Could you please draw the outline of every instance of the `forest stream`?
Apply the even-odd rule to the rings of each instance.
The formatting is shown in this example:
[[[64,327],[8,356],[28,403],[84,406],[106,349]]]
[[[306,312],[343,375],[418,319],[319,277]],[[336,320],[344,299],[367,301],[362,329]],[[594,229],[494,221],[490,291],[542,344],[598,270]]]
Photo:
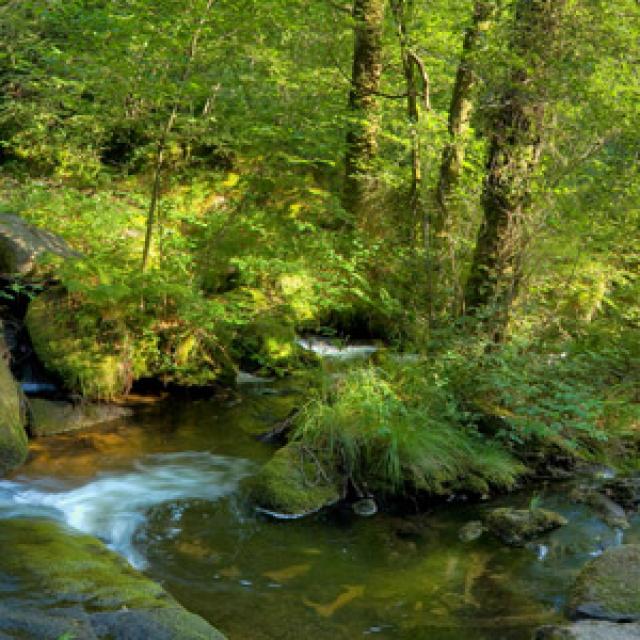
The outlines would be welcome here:
[[[242,499],[242,482],[270,457],[274,447],[257,441],[254,434],[266,429],[294,403],[300,391],[283,382],[258,384],[246,375],[239,400],[170,401],[147,406],[131,417],[106,427],[33,441],[28,463],[0,484],[0,519],[35,517],[53,518],[101,539],[162,585],[188,609],[204,617],[231,639],[348,639],[369,636],[400,639],[461,640],[528,640],[538,625],[561,620],[568,590],[580,567],[606,547],[622,543],[622,532],[609,527],[585,506],[568,501],[566,485],[556,484],[473,505],[458,500],[418,515],[377,514],[368,518],[358,517],[347,507],[301,520],[275,521],[252,511]],[[532,497],[569,518],[569,524],[522,549],[509,548],[486,534],[474,542],[463,542],[458,535],[464,523],[480,519],[489,507],[505,504],[527,507]],[[21,593],[19,576],[7,577],[0,572],[0,590],[15,601],[38,599],[37,593]],[[640,517],[624,533],[624,542],[640,542]]]

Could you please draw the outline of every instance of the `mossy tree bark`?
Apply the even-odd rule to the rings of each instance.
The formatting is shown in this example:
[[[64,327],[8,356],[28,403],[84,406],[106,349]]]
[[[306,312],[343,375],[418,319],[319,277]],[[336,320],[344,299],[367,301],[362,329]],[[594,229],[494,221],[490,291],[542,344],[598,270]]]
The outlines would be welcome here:
[[[514,28],[511,45],[514,61],[509,82],[502,93],[498,109],[491,125],[491,138],[486,177],[482,197],[484,217],[478,236],[465,294],[465,311],[484,317],[494,339],[500,340],[508,322],[510,309],[522,278],[523,256],[526,243],[528,215],[531,203],[532,180],[538,167],[545,130],[545,111],[548,99],[549,62],[554,53],[564,0],[518,0],[515,10]]]
[[[349,104],[351,119],[346,139],[347,147],[345,161],[345,181],[343,197],[344,207],[357,219],[365,215],[367,195],[373,185],[372,170],[372,163],[377,153],[379,120],[377,95],[379,91],[382,68],[382,40],[386,0],[354,0],[353,8],[354,30],[354,46],[352,76]]]
[[[436,194],[438,205],[438,213],[434,219],[434,233],[441,233],[447,228],[449,220],[449,199],[462,173],[465,156],[465,139],[468,134],[474,109],[474,92],[478,78],[476,69],[477,63],[478,48],[483,36],[492,26],[496,12],[496,0],[476,0],[474,6],[473,19],[465,34],[461,59],[458,67],[449,110],[448,127],[450,139],[443,151]]]
[[[435,305],[438,307],[451,306],[455,313],[460,307],[462,295],[455,250],[451,240],[453,223],[452,200],[453,193],[462,175],[467,141],[475,108],[475,91],[478,80],[477,68],[478,50],[485,35],[492,27],[497,10],[497,0],[475,0],[472,21],[465,33],[461,57],[457,72],[449,109],[448,124],[449,140],[443,150],[436,190],[436,206],[431,224],[433,261],[433,268],[439,272],[440,290],[448,289],[447,301]],[[445,264],[449,264],[449,273],[444,268]]]

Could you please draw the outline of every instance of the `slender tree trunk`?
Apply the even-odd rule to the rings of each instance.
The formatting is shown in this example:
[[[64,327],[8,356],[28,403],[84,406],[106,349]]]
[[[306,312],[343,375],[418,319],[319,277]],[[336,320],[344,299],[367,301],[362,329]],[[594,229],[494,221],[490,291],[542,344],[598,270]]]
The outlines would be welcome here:
[[[343,204],[357,219],[365,215],[367,195],[373,184],[372,173],[372,162],[377,154],[379,121],[377,97],[382,69],[382,36],[385,6],[386,0],[354,0],[353,8],[354,30],[354,45],[352,79],[349,101],[351,120],[346,140],[347,146],[345,161],[345,181],[343,199]]]
[[[466,146],[475,105],[475,93],[478,77],[476,73],[478,49],[483,37],[491,28],[496,12],[496,0],[475,0],[472,22],[465,32],[461,57],[457,72],[449,109],[448,126],[449,139],[443,150],[436,190],[436,206],[432,217],[431,234],[432,269],[438,272],[439,291],[433,291],[432,295],[440,294],[432,304],[441,311],[450,306],[452,315],[456,315],[462,304],[463,293],[457,266],[456,250],[452,240],[452,228],[454,221],[454,214],[452,210],[452,195],[462,175],[465,157]]]
[[[190,77],[193,63],[196,57],[199,38],[215,0],[208,0],[196,24],[191,36],[176,98],[164,126],[156,148],[156,158],[154,166],[154,174],[147,217],[141,269],[143,273],[147,270],[160,196],[164,156],[168,139],[177,118],[179,108],[184,94],[185,88]]]
[[[449,111],[448,128],[450,139],[443,151],[436,194],[438,206],[438,213],[434,219],[434,234],[442,234],[449,226],[449,199],[462,173],[465,156],[466,137],[469,130],[474,108],[474,90],[477,84],[476,61],[478,46],[483,36],[491,27],[496,11],[496,0],[475,0],[473,19],[465,34],[462,54],[455,80]]]
[[[563,0],[518,0],[515,10],[514,33],[511,46],[516,61],[511,72],[510,84],[503,92],[497,114],[493,122],[486,178],[482,198],[484,218],[479,234],[465,293],[466,311],[484,316],[495,339],[500,340],[508,322],[510,308],[517,293],[522,273],[522,262],[526,242],[527,216],[531,201],[531,183],[538,166],[544,135],[544,120],[547,97],[548,64],[554,51]]]
[[[421,109],[430,110],[429,80],[424,63],[411,46],[408,25],[414,6],[413,0],[391,0],[391,5],[396,24],[401,54],[401,59],[407,94],[407,114],[409,125],[411,145],[411,165],[412,173],[410,193],[410,214],[411,242],[415,240],[416,228],[424,213],[422,198],[422,175],[420,141],[418,133]]]

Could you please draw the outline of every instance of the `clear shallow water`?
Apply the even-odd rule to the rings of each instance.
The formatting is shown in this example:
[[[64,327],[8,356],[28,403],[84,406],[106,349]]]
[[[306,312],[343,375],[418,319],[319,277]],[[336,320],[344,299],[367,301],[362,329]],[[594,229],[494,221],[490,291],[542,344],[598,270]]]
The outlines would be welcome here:
[[[33,446],[30,461],[15,477],[0,483],[0,519],[36,514],[64,520],[103,539],[159,581],[187,607],[205,617],[233,639],[283,639],[420,638],[432,640],[528,640],[535,627],[559,618],[567,590],[580,566],[601,549],[621,541],[620,533],[609,528],[589,511],[564,499],[562,486],[540,489],[543,506],[560,510],[572,523],[526,549],[509,549],[487,537],[466,545],[458,539],[459,526],[480,516],[489,505],[449,505],[423,515],[402,518],[381,514],[362,520],[347,510],[296,522],[272,522],[252,512],[242,499],[242,483],[273,451],[252,436],[286,415],[297,398],[278,389],[249,388],[241,402],[171,403],[149,408],[134,418],[111,427],[37,441]],[[519,495],[497,501],[526,507],[531,496]],[[640,519],[624,535],[625,541],[640,541]]]

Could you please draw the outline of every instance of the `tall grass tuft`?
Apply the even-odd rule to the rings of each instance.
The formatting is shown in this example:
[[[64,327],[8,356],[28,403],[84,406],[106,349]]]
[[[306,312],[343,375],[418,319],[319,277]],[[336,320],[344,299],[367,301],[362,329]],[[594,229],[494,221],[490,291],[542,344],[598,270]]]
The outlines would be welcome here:
[[[295,437],[306,445],[334,460],[344,473],[358,483],[365,483],[371,490],[392,493],[410,489],[442,494],[454,490],[487,491],[490,486],[512,487],[524,469],[502,444],[485,440],[473,426],[465,425],[462,412],[448,390],[429,366],[412,363],[408,365],[367,366],[353,369],[316,399],[310,401],[302,411]]]

